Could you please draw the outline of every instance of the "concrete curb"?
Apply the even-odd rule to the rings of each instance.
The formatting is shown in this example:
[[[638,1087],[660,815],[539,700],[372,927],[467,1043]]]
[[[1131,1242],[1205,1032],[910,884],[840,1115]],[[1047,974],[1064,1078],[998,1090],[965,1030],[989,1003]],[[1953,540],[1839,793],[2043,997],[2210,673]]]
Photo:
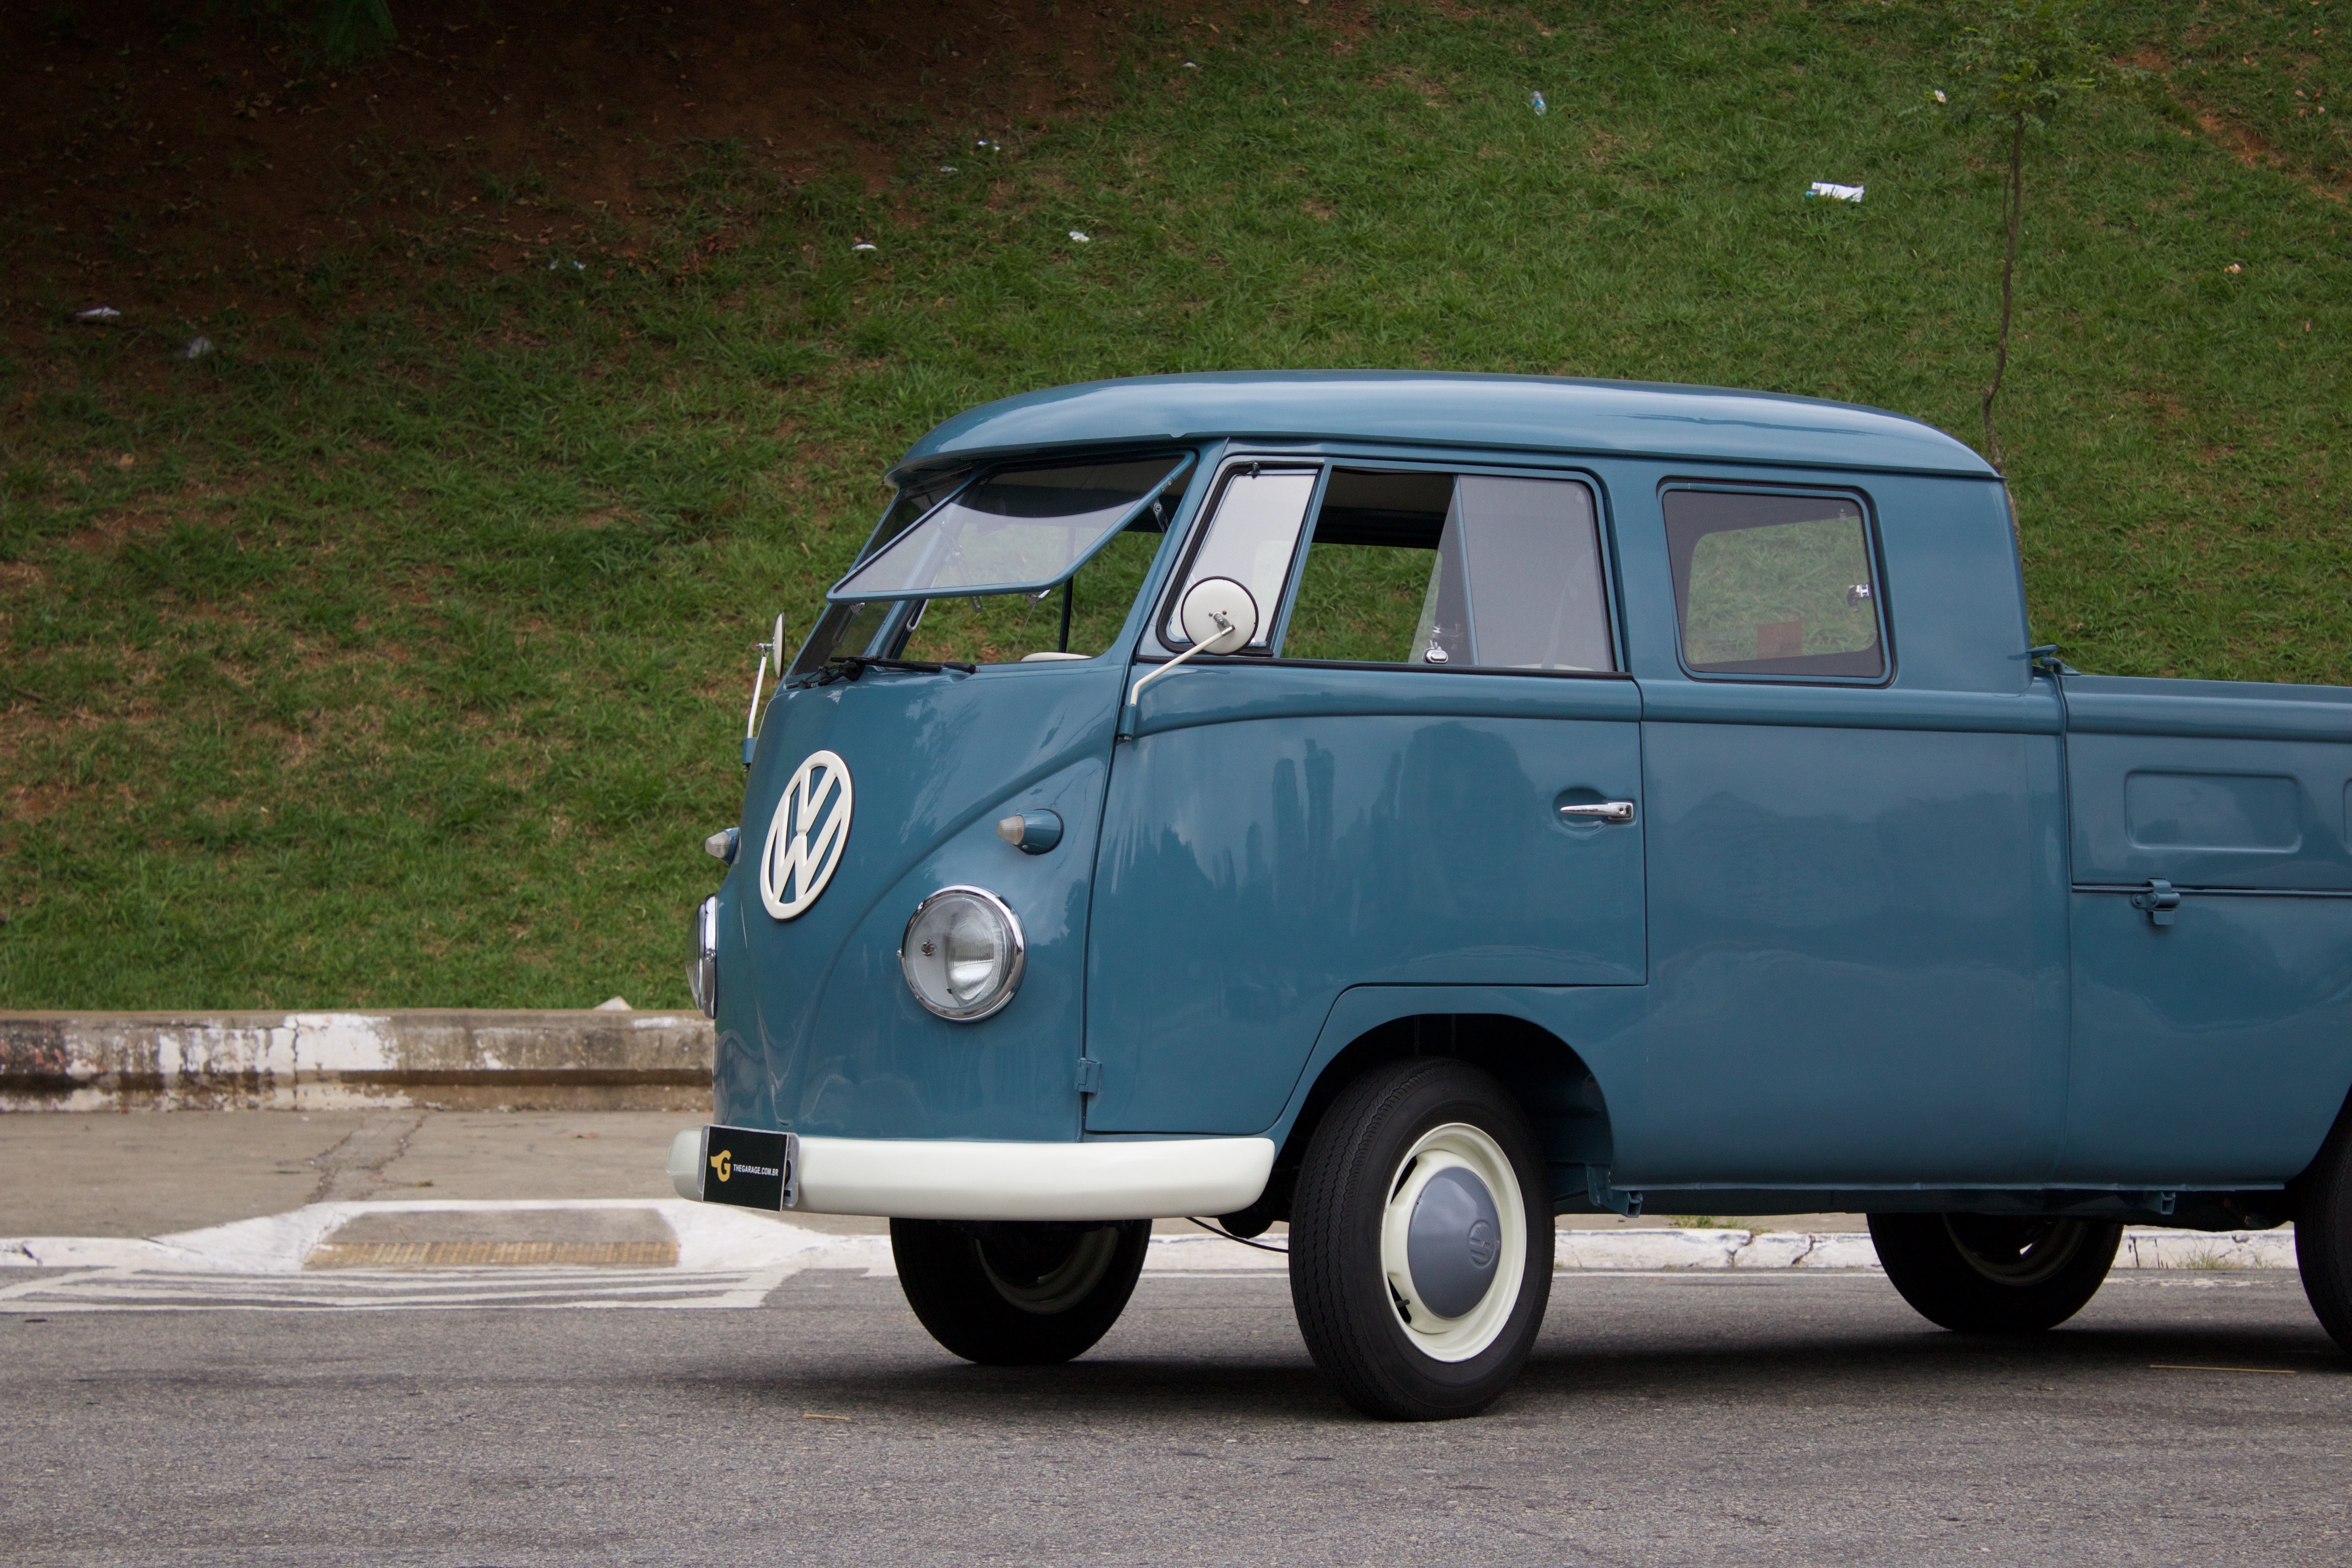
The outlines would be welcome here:
[[[599,1011],[446,1010],[327,1013],[26,1013],[0,1015],[0,1111],[157,1110],[331,1110],[391,1108],[539,1110],[709,1110],[715,1038],[711,1023],[698,1013]]]
[[[750,1211],[684,1200],[620,1200],[331,1202],[310,1205],[288,1213],[152,1238],[77,1237],[0,1238],[0,1268],[127,1269],[158,1273],[285,1274],[298,1272],[319,1244],[346,1220],[363,1214],[649,1208],[660,1215],[678,1239],[680,1271],[856,1269],[872,1278],[896,1275],[887,1236],[832,1236]],[[1821,1273],[1875,1269],[1878,1260],[1866,1234],[1684,1230],[1556,1231],[1555,1268],[1561,1272],[1591,1274],[1760,1270]],[[2149,1227],[2127,1230],[2116,1268],[2234,1270],[2295,1268],[2293,1231],[2204,1234]],[[1268,1274],[1287,1271],[1286,1255],[1205,1234],[1153,1237],[1145,1269],[1147,1273]]]

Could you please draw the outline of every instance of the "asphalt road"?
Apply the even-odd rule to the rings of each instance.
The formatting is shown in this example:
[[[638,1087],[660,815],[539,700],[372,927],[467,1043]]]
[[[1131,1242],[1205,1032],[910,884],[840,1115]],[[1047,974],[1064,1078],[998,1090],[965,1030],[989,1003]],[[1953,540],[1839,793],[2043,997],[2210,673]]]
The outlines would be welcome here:
[[[2319,1333],[2291,1272],[2147,1272],[2115,1279],[2074,1325],[2027,1345],[1974,1343],[1929,1329],[1874,1274],[1560,1278],[1539,1352],[1516,1391],[1483,1419],[1410,1427],[1360,1420],[1320,1384],[1296,1333],[1281,1278],[1147,1277],[1129,1314],[1090,1357],[1062,1369],[990,1371],[951,1361],[919,1331],[892,1280],[842,1271],[795,1276],[757,1310],[89,1313],[0,1321],[0,1561],[7,1563],[2341,1563],[2352,1558],[2352,1368]]]

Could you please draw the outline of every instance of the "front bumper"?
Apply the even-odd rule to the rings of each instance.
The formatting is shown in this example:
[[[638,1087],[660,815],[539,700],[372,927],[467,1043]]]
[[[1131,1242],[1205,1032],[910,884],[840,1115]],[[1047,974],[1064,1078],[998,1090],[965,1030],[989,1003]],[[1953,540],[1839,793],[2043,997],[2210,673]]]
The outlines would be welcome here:
[[[1277,1146],[1265,1137],[1181,1138],[1134,1142],[1015,1142],[875,1140],[803,1137],[798,1140],[797,1199],[791,1212],[908,1218],[1033,1221],[1104,1221],[1233,1214],[1256,1201],[1265,1187]],[[673,1142],[668,1166],[674,1187],[683,1198],[698,1199],[701,1129],[688,1129]]]

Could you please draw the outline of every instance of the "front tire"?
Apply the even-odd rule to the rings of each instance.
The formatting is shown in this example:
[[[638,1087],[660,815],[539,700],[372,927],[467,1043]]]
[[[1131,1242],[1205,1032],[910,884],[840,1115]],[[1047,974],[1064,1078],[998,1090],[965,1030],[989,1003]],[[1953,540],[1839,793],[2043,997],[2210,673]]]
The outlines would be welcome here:
[[[1290,1279],[1297,1321],[1313,1358],[1350,1404],[1370,1415],[1402,1421],[1475,1415],[1500,1394],[1526,1361],[1548,1303],[1554,1258],[1546,1165],[1532,1128],[1510,1095],[1488,1074],[1456,1060],[1419,1058],[1375,1069],[1346,1089],[1313,1132],[1292,1204]]]
[[[2004,1216],[1956,1214],[1869,1215],[1869,1232],[1890,1282],[1916,1310],[1944,1328],[1959,1333],[2011,1335],[2043,1331],[2076,1314],[2096,1291],[2111,1268],[2124,1229],[2119,1223],[2053,1216]]]
[[[1114,1324],[1130,1298],[1145,1258],[1151,1222],[1141,1220],[1091,1226],[1055,1223],[972,1223],[893,1218],[890,1236],[902,1290],[924,1328],[945,1348],[966,1360],[987,1365],[1044,1365],[1066,1362],[1091,1349]]]
[[[2296,1182],[2295,1238],[2299,1269],[2308,1300],[2326,1331],[2347,1352],[2352,1352],[2352,1107],[2347,1107],[2310,1170]]]

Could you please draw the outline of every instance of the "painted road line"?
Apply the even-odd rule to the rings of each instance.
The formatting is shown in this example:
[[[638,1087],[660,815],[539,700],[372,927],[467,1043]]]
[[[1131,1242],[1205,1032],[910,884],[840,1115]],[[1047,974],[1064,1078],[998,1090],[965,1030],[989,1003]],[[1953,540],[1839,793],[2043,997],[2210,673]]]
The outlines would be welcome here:
[[[756,1309],[795,1270],[785,1267],[750,1271],[682,1271],[498,1267],[379,1274],[352,1269],[297,1276],[94,1269],[26,1281],[0,1289],[8,1310],[44,1314],[145,1311],[270,1311],[286,1312],[481,1310],[604,1309]]]
[[[554,1270],[547,1278],[583,1280],[568,1293],[593,1296],[589,1275],[617,1282],[635,1265],[649,1277],[790,1275],[809,1269],[852,1270],[870,1279],[896,1277],[888,1238],[884,1235],[836,1236],[756,1212],[674,1199],[647,1200],[330,1202],[234,1224],[152,1237],[0,1237],[0,1279],[8,1267],[73,1269],[118,1280],[179,1276],[383,1275],[373,1264],[408,1261],[405,1252],[371,1253],[347,1261],[336,1233],[365,1215],[352,1236],[396,1228],[417,1251],[424,1271],[397,1277],[446,1279],[467,1266],[495,1262],[488,1274],[520,1283],[548,1264],[600,1261],[607,1268]],[[1753,1270],[1840,1272],[1874,1269],[1878,1261],[1866,1234],[1661,1228],[1555,1232],[1554,1267],[1564,1274]],[[2116,1267],[2217,1271],[2294,1268],[2294,1231],[2202,1233],[2145,1227],[2126,1231]],[[1153,1275],[1269,1277],[1287,1271],[1287,1256],[1204,1233],[1153,1237],[1144,1269]],[[563,1250],[593,1246],[581,1233],[592,1229],[676,1237],[675,1266],[667,1269],[643,1268],[669,1254],[667,1243],[646,1242],[646,1252]],[[478,1244],[453,1233],[483,1231],[488,1215],[500,1216],[498,1239]],[[726,1295],[727,1287],[679,1284],[680,1290]],[[636,1211],[644,1220],[618,1226],[612,1211]],[[199,1293],[208,1300],[226,1299],[217,1283]],[[597,1210],[608,1216],[600,1228],[582,1222]],[[532,1215],[547,1216],[544,1236],[533,1234]],[[449,1217],[436,1236],[435,1215]],[[387,1227],[388,1216],[414,1222]]]

